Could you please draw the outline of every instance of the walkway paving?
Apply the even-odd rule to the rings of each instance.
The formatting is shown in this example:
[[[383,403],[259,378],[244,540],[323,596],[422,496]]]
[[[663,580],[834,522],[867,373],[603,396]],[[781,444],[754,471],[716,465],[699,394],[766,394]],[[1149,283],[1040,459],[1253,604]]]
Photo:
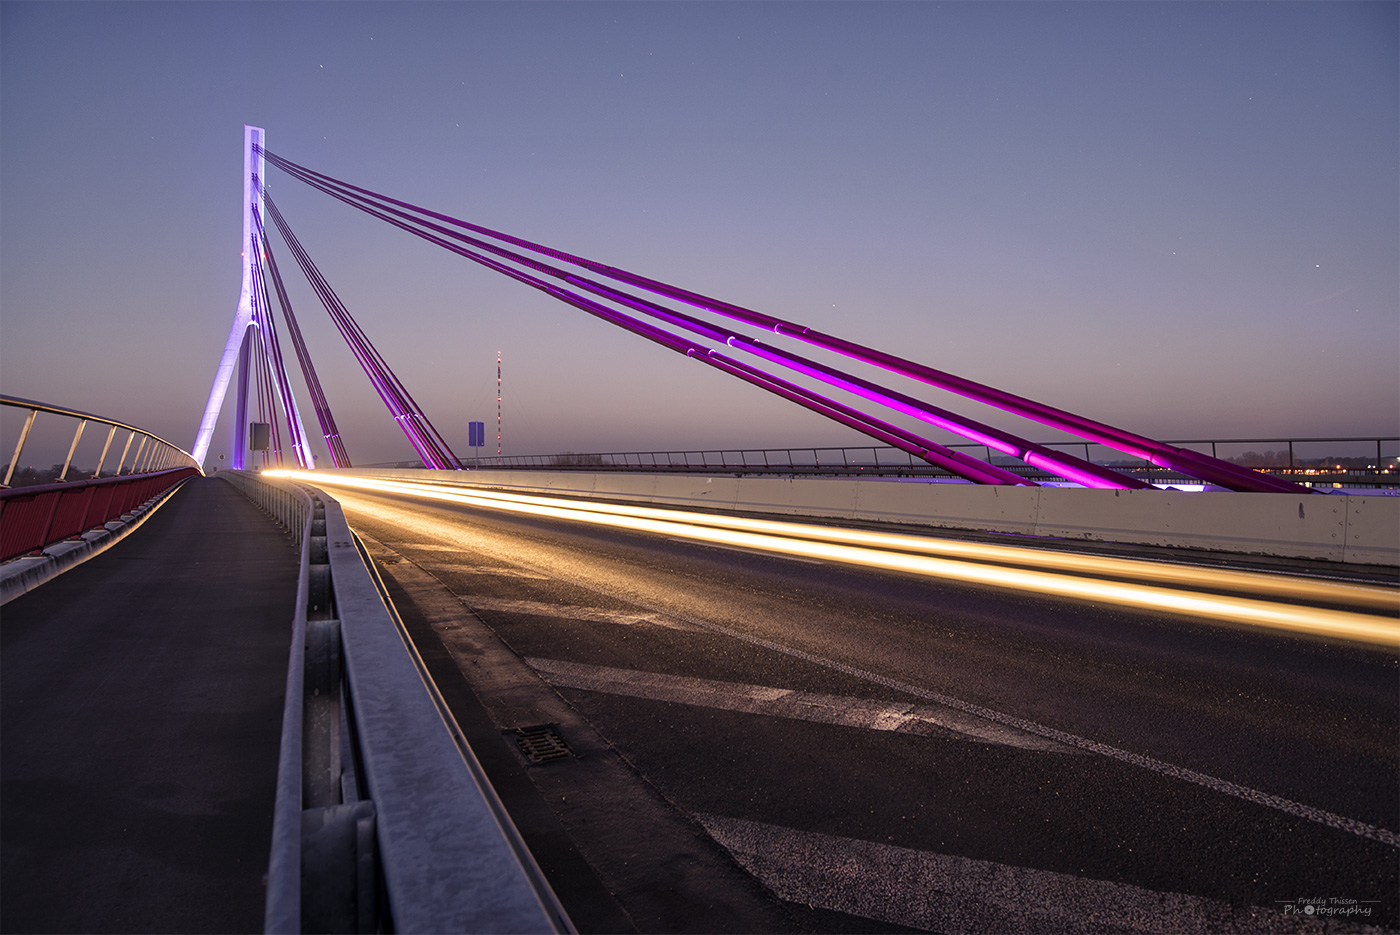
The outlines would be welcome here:
[[[195,478],[121,544],[0,608],[0,929],[6,932],[261,932],[284,688],[298,565],[291,539],[231,486],[216,478]]]

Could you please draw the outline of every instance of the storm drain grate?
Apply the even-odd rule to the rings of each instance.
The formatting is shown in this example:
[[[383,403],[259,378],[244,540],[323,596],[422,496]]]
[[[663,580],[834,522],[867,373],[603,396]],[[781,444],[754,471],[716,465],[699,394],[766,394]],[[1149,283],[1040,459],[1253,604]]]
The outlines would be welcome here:
[[[554,725],[547,724],[530,727],[519,728],[513,731],[515,740],[522,753],[533,763],[542,763],[573,756],[573,752],[568,746]]]

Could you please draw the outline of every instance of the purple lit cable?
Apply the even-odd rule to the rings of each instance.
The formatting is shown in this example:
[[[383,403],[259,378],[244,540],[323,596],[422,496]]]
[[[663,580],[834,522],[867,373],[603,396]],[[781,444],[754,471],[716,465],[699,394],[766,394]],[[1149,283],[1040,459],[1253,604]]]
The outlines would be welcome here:
[[[333,464],[337,468],[347,468],[352,466],[307,348],[274,256],[269,238],[255,209],[254,220],[264,251],[268,275],[272,282],[286,321],[303,375]]]
[[[646,325],[566,290],[415,228],[364,205],[355,205],[370,214],[562,300],[575,306],[725,371],[757,386],[779,394],[810,409],[979,483],[1000,483],[1031,484],[1024,478],[906,432],[863,413],[811,393],[777,377],[732,361],[722,363],[707,349],[687,343],[668,332]],[[546,273],[554,269],[534,261],[525,261],[523,264]]]
[[[663,329],[645,323],[565,289],[536,280],[537,286],[558,299],[695,360],[717,368],[757,386],[945,469],[954,474],[981,484],[1037,486],[1034,482],[1006,470],[952,450],[814,393],[773,375],[737,361],[713,350],[697,346]],[[532,277],[519,273],[522,281]]]
[[[311,469],[314,465],[309,445],[300,422],[281,352],[262,263],[265,256],[259,248],[262,238],[261,223],[254,208],[255,230],[251,236],[253,253],[252,273],[254,281],[253,298],[254,319],[258,322],[271,368],[271,376],[277,399],[281,401],[294,454],[302,469]],[[276,412],[275,407],[272,411],[274,422]]]
[[[659,295],[801,340],[1071,433],[1081,437],[1231,489],[1288,492],[1312,492],[1305,488],[1185,449],[1170,446],[1009,393],[790,322],[525,240],[372,192],[297,165],[260,149],[273,164],[310,184],[312,178],[469,230],[578,266]],[[1045,454],[1037,453],[1037,460],[1047,463]],[[1052,452],[1051,459],[1064,457]]]
[[[314,264],[271,201],[265,198],[269,213],[335,324],[393,417],[427,467],[439,469],[446,463],[423,436],[417,425],[405,421],[409,405],[383,361]]]
[[[500,248],[431,224],[424,225],[454,239],[473,244],[528,268],[565,281],[669,323],[760,356],[846,390],[985,443],[1013,456],[1034,458],[1041,468],[1090,486],[1124,488],[1148,487],[1144,482],[1043,447],[997,429],[977,423],[804,358],[767,348],[756,342],[656,304]],[[413,234],[507,275],[517,271],[435,236],[314,180],[307,180],[312,186]],[[927,440],[913,436],[919,443],[917,450],[910,449],[907,442],[895,446],[919,455],[930,450],[952,451]],[[832,414],[842,405],[826,399],[827,404],[816,411],[849,426],[849,416],[840,419]],[[864,425],[889,425],[862,413]],[[732,375],[745,366],[736,362],[723,368]],[[776,378],[769,374],[762,387],[771,389]],[[536,282],[529,283],[553,294],[553,290]],[[403,212],[386,209],[391,214],[407,217]],[[791,392],[782,392],[786,398],[793,399]],[[794,386],[779,379],[784,386]]]
[[[665,330],[646,324],[561,287],[552,285],[536,277],[417,230],[419,235],[605,320],[707,364],[726,371],[768,391],[777,393],[801,405],[978,483],[1035,485],[1027,479],[912,434],[763,372],[688,342]],[[391,223],[399,223],[390,218],[382,217]]]
[[[423,413],[401,382],[346,308],[299,242],[274,203],[265,196],[267,210],[311,285],[396,422],[427,467],[437,469],[460,469],[460,463],[446,442]]]

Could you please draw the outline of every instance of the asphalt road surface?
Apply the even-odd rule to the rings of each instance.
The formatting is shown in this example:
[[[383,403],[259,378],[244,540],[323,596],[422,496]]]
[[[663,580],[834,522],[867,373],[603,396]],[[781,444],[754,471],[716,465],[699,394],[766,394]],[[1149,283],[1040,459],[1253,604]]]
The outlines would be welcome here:
[[[714,931],[1158,932],[1395,930],[1400,922],[1400,809],[1397,805],[1400,669],[1394,649],[691,541],[676,537],[331,487],[369,547],[426,662],[579,930]]]

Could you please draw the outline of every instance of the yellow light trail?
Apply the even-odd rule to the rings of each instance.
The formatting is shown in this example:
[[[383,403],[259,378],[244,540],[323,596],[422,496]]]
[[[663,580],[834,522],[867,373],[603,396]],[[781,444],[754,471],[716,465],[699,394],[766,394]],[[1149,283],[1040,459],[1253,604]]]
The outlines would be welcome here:
[[[1249,572],[1200,568],[1079,554],[700,513],[339,475],[320,472],[268,471],[265,475],[388,493],[660,534],[684,539],[1071,598],[1346,639],[1394,648],[1400,646],[1400,618],[1282,603],[1258,599],[1178,590],[1163,586],[1080,577],[1066,572],[1119,576],[1174,584],[1400,611],[1400,595],[1392,589]]]

